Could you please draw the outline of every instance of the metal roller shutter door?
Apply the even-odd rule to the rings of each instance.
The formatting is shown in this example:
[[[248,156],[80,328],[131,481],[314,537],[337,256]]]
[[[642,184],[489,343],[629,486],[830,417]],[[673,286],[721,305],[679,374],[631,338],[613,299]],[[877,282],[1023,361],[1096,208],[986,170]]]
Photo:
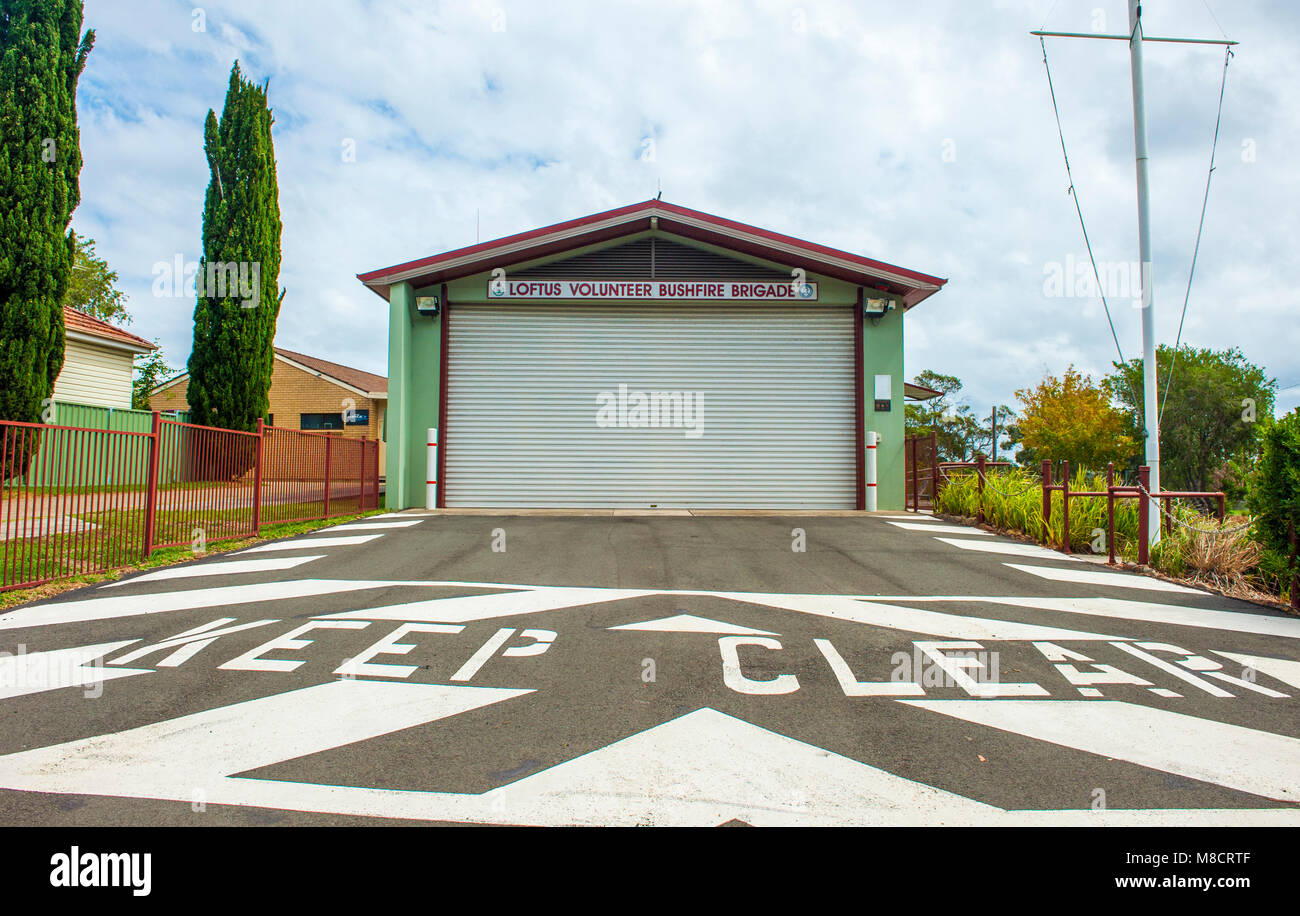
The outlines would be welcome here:
[[[455,305],[449,314],[445,497],[449,507],[584,507],[855,508],[856,491],[853,309],[846,307],[626,303],[618,305]],[[702,393],[701,436],[689,438],[685,427],[598,426],[601,392],[616,394],[622,384],[629,390]]]

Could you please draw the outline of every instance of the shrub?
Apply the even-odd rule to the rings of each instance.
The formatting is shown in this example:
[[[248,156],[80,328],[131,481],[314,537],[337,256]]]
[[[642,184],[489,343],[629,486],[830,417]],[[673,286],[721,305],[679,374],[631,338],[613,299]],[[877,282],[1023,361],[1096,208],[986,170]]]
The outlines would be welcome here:
[[[1157,544],[1151,545],[1149,562],[1152,567],[1171,576],[1195,576],[1224,588],[1248,588],[1256,584],[1276,593],[1286,561],[1280,554],[1267,552],[1237,520],[1217,527],[1215,520],[1191,506],[1176,501],[1167,509],[1173,520]],[[1048,527],[1044,532],[1040,478],[1022,469],[987,471],[983,497],[985,520],[994,527],[1019,532],[1054,547],[1061,546],[1063,530],[1062,493],[1053,492]],[[1107,503],[1105,496],[1071,497],[1069,542],[1074,552],[1106,553]],[[935,511],[948,515],[976,517],[980,503],[977,477],[973,471],[950,472],[935,501]],[[1118,558],[1135,563],[1138,555],[1139,505],[1135,498],[1115,500],[1115,549]],[[1080,469],[1073,473],[1070,488],[1074,492],[1105,490],[1105,478]]]
[[[1254,473],[1248,502],[1254,516],[1254,533],[1256,538],[1274,557],[1270,560],[1271,571],[1289,592],[1292,607],[1300,608],[1300,488],[1300,409],[1266,426],[1262,438],[1262,454]]]

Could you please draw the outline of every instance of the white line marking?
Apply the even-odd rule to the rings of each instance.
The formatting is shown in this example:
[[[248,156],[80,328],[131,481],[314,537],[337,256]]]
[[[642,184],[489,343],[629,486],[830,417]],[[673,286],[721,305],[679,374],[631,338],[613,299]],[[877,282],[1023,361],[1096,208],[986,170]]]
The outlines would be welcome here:
[[[0,655],[0,699],[4,699],[73,686],[86,687],[108,680],[154,672],[147,669],[105,668],[101,665],[88,667],[88,663],[138,641],[128,640],[48,651]]]
[[[1112,645],[1136,657],[1169,674],[1197,687],[1213,696],[1220,698],[1232,698],[1234,695],[1196,676],[1186,669],[1146,652],[1142,649],[1124,642],[1113,642]],[[1143,643],[1144,646],[1150,647],[1150,643]]]
[[[198,578],[210,576],[255,573],[290,569],[311,561],[322,559],[325,555],[314,555],[294,557],[284,557],[191,564],[165,569],[139,576],[110,583],[103,587],[107,588],[144,582],[161,581],[184,578]]]
[[[373,522],[364,522],[350,523],[319,530],[323,533],[347,532],[365,530],[387,530],[411,527],[422,523],[423,519],[414,520]]]
[[[185,610],[315,596],[407,585],[423,586],[428,583],[363,580],[341,580],[304,579],[279,582],[212,587],[152,594],[125,596],[115,595],[22,608],[0,615],[0,630],[118,618]]]
[[[0,783],[8,788],[194,801],[198,791],[208,803],[239,796],[237,785],[246,781],[229,777],[233,774],[359,742],[530,693],[526,690],[341,680],[204,711],[122,731],[0,757]],[[267,787],[281,786],[269,792],[294,807],[294,783],[267,781]],[[328,792],[336,787],[318,787]]]
[[[495,653],[497,649],[507,641],[515,632],[514,628],[505,627],[500,629],[491,637],[451,676],[450,680],[460,682],[469,681]]]
[[[1048,560],[1062,560],[1078,562],[1077,558],[1036,545],[998,541],[967,540],[955,538],[937,537],[936,540],[962,549]]]
[[[800,595],[692,590],[623,589],[506,585],[441,581],[424,585],[510,588],[515,592],[425,600],[374,608],[363,608],[321,616],[326,618],[439,622],[463,622],[527,614],[640,597],[663,595],[716,597],[878,626],[956,639],[1059,640],[1113,640],[1125,637],[1083,631],[951,614],[832,595]]]
[[[1009,732],[1278,800],[1294,802],[1300,799],[1300,741],[1294,738],[1146,706],[1111,700],[901,700],[897,702]]]
[[[947,525],[938,523],[920,524],[892,521],[888,523],[902,529],[912,531],[922,531],[935,534],[955,534],[985,536],[992,536],[992,533],[978,528],[955,525]]]
[[[264,619],[240,625],[222,626],[234,622],[237,618],[223,617],[159,642],[138,647],[132,651],[107,662],[113,665],[124,665],[165,649],[175,650],[155,663],[155,667],[177,667],[216,641],[219,637],[268,625],[279,621],[275,619]]]
[[[1182,698],[1183,694],[1164,688],[1153,687],[1148,690],[1155,695],[1167,698]],[[1099,697],[1101,695],[1099,691],[1098,693]]]
[[[250,548],[240,551],[237,555],[301,549],[319,549],[325,547],[335,547],[359,545],[382,537],[382,534],[329,537],[320,537],[308,539],[294,539],[274,542]]]
[[[1271,809],[1008,811],[902,777],[712,710],[706,707],[489,792],[468,794],[329,785],[230,776],[440,719],[525,694],[531,691],[384,682],[340,681],[207,711],[125,731],[0,757],[0,787],[26,791],[159,799],[209,803],[385,818],[500,824],[716,825],[734,819],[757,825],[1044,825],[1066,822],[1077,825],[1300,825],[1300,809]],[[1047,705],[1047,701],[975,701],[978,706]]]
[[[1112,640],[1123,637],[1109,637],[1096,633],[940,612],[838,596],[820,595],[794,595],[733,592],[697,592],[697,594],[730,599],[880,627],[914,632],[954,639],[987,640]]]
[[[845,696],[851,697],[868,696],[925,696],[925,691],[920,684],[913,682],[892,681],[880,682],[866,682],[858,681],[851,668],[828,639],[814,639],[814,643],[828,663]]]
[[[608,629],[618,631],[637,631],[739,635],[779,636],[779,634],[716,620],[683,613],[669,617],[609,627]]]
[[[1002,565],[1050,580],[1094,586],[1108,586],[1201,595],[1208,594],[1200,590],[1189,588],[1154,578],[1134,574],[1099,572],[1068,568],[1039,567],[1012,563],[1003,563]]]
[[[1205,676],[1217,679],[1229,684],[1273,698],[1289,698],[1289,694],[1282,693],[1247,680],[1237,678],[1220,671],[1208,671]]]
[[[914,598],[897,600],[984,602],[1020,607],[1060,611],[1065,613],[1248,633],[1262,635],[1300,638],[1300,619],[1232,611],[1213,610],[1123,599],[1107,598],[977,597]]]
[[[1275,658],[1218,651],[1213,652],[1218,655],[1237,662],[1248,668],[1261,672],[1293,687],[1300,688],[1300,662]]]
[[[657,594],[652,590],[646,590],[540,586],[529,590],[425,600],[373,608],[364,608],[320,616],[326,619],[394,620],[408,622],[430,622],[459,623],[502,617],[523,615]]]

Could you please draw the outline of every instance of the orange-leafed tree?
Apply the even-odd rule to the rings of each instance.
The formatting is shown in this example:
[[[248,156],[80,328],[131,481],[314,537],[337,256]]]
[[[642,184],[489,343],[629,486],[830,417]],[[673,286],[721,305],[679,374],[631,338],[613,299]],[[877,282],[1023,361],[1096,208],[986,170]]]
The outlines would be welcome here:
[[[1070,460],[1072,467],[1100,470],[1111,460],[1122,466],[1137,451],[1138,443],[1125,431],[1129,427],[1122,413],[1113,406],[1114,394],[1106,381],[1095,383],[1071,365],[1060,378],[1048,375],[1036,387],[1019,390],[1015,393],[1021,404],[1018,426],[1022,445],[1039,459]]]

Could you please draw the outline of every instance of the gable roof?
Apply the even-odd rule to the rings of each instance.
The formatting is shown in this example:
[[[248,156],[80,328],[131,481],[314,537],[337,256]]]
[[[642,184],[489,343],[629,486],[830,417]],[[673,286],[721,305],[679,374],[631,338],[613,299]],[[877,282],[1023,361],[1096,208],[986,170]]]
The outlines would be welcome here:
[[[72,339],[92,339],[96,342],[106,343],[117,348],[143,353],[157,350],[156,345],[119,327],[66,306],[63,306],[63,314],[66,334]]]
[[[275,353],[282,358],[339,382],[362,391],[369,395],[387,397],[388,378],[326,360],[278,347],[274,347]]]
[[[419,288],[478,273],[491,267],[506,266],[649,230],[680,236],[783,264],[797,265],[821,274],[900,295],[907,309],[938,291],[948,280],[658,200],[650,200],[356,275],[368,288],[387,299],[392,285],[406,281]]]
[[[386,399],[388,382],[386,377],[276,346],[274,351],[277,358],[298,368],[316,374],[368,397]],[[161,392],[188,378],[187,370],[169,378],[151,390],[151,395]]]

